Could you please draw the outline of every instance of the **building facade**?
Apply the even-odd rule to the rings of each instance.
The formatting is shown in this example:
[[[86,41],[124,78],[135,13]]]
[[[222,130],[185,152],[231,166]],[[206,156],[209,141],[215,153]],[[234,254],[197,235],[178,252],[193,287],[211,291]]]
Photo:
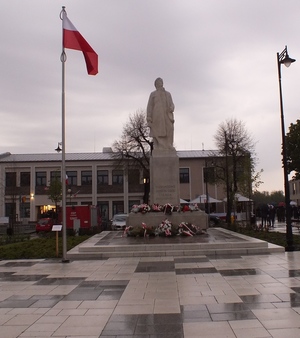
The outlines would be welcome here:
[[[103,152],[91,153],[74,153],[66,154],[66,163],[67,205],[97,205],[104,221],[110,220],[115,213],[128,213],[132,205],[143,203],[145,190],[143,172],[137,169],[123,168],[116,168],[113,153],[105,148]],[[55,207],[48,195],[50,182],[57,177],[61,178],[61,154],[15,154],[5,153],[0,155],[0,217],[9,217],[15,209],[16,221],[24,222],[36,221],[46,213],[53,211]],[[188,151],[178,151],[179,163],[180,197],[188,202],[200,195],[207,194],[212,197],[221,200],[225,197],[225,191],[223,186],[206,183],[204,178],[207,167],[207,160],[219,156],[217,151],[209,150],[192,150]],[[222,213],[224,208],[223,203],[219,203],[211,207]],[[154,203],[151,199],[151,192],[149,204]]]

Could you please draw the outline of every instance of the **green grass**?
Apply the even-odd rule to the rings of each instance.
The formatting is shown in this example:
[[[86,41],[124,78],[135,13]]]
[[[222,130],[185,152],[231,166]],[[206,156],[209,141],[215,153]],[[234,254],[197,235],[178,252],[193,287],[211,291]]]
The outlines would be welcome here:
[[[7,244],[0,246],[0,259],[34,259],[53,258],[57,258],[56,253],[56,240],[55,236],[46,236],[43,238],[37,238],[24,240],[20,242],[7,243]],[[67,251],[71,249],[76,246],[90,237],[91,236],[86,235],[81,236],[67,236]],[[63,238],[59,237],[58,242],[58,258],[62,258],[62,239]],[[11,241],[15,241],[14,240],[12,235]]]
[[[31,239],[29,236],[4,236],[0,237],[0,259],[31,259],[62,258],[62,238],[59,236],[58,243],[58,249],[59,247],[58,258],[56,255],[56,239],[52,233],[44,237]],[[252,237],[259,239],[281,246],[286,247],[286,234],[274,231],[270,232],[253,230],[249,227],[241,227],[236,225],[226,226],[226,224],[222,224],[223,227],[229,230],[233,231]],[[90,235],[84,235],[80,236],[67,236],[67,252],[69,250],[91,237]],[[293,237],[294,247],[296,251],[300,251],[300,235],[294,235]]]

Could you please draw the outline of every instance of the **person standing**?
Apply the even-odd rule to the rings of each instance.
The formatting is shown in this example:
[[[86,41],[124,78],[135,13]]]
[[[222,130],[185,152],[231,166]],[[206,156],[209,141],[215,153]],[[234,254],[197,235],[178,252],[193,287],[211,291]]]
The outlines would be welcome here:
[[[273,205],[269,205],[269,211],[270,225],[273,229],[274,228],[275,222],[275,217],[276,211],[274,206]]]

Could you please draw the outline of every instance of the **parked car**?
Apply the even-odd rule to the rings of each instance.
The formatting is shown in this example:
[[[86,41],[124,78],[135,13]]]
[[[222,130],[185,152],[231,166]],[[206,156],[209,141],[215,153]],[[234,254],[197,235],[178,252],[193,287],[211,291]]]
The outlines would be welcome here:
[[[221,222],[221,218],[215,215],[211,214],[209,216],[209,226],[212,227],[220,225]]]
[[[128,215],[129,214],[117,214],[113,216],[111,226],[112,230],[124,230],[126,226],[126,222]]]
[[[54,222],[52,218],[42,218],[37,222],[36,227],[36,231],[37,233],[42,232],[48,232],[52,230],[52,225],[53,227]]]

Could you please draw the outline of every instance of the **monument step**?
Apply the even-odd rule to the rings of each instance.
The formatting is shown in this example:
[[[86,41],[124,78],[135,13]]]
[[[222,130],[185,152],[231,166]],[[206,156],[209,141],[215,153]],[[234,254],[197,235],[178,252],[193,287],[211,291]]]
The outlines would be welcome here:
[[[189,250],[149,251],[128,251],[124,252],[116,251],[108,251],[104,252],[98,251],[70,251],[67,255],[68,259],[106,259],[110,258],[139,257],[190,257],[205,256],[209,255],[210,256],[233,255],[253,255],[268,254],[273,253],[284,252],[284,248],[277,246],[265,246],[263,247],[252,247],[248,248],[238,247],[237,248],[233,247],[229,249],[216,249],[208,248],[201,250]]]
[[[229,255],[243,255],[268,254],[278,252],[284,252],[284,248],[270,243],[220,228],[209,228],[206,235],[201,235],[192,237],[152,238],[142,238],[122,237],[122,232],[113,232],[107,231],[96,235],[69,251],[67,255],[69,259],[102,259],[128,257],[168,257],[173,256],[178,257],[214,255],[212,256]]]
[[[161,245],[150,244],[136,245],[131,245],[127,246],[123,245],[110,246],[80,246],[78,250],[81,252],[99,252],[103,253],[110,252],[119,252],[123,254],[127,252],[139,252],[137,253],[146,252],[157,252],[161,251],[166,252],[172,252],[183,251],[181,252],[190,251],[196,251],[219,250],[228,250],[242,248],[240,249],[263,248],[267,248],[269,243],[262,241],[259,242],[252,242],[248,243],[242,242],[237,242],[232,245],[228,249],[228,244],[224,243],[194,244],[187,244],[167,245],[169,244]]]

